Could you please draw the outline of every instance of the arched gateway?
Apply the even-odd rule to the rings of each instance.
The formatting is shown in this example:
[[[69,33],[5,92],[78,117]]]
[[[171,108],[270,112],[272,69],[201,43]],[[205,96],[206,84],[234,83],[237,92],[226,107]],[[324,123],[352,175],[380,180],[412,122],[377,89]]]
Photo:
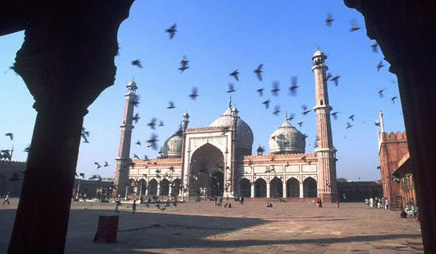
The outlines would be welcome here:
[[[223,170],[224,166],[224,157],[222,152],[215,146],[208,143],[199,148],[193,153],[190,165],[189,176],[189,192],[190,196],[223,196],[225,186],[224,185],[224,174]]]

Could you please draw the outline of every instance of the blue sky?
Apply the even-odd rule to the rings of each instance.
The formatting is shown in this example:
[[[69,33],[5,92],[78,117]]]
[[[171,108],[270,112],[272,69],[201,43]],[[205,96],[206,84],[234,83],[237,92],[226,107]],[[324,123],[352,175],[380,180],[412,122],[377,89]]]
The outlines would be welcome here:
[[[155,130],[159,138],[159,146],[178,128],[182,115],[186,110],[191,116],[189,127],[204,127],[210,125],[226,109],[228,100],[228,84],[233,83],[237,91],[231,95],[241,118],[250,125],[254,133],[253,152],[260,144],[268,148],[268,138],[283,121],[285,111],[296,114],[293,126],[303,120],[303,126],[296,128],[309,136],[305,151],[313,152],[313,141],[316,134],[315,117],[313,111],[303,118],[301,106],[314,107],[315,99],[311,57],[319,46],[328,56],[327,63],[332,74],[341,76],[338,87],[329,82],[330,103],[335,111],[339,111],[338,120],[332,120],[334,144],[338,151],[337,175],[352,180],[375,180],[380,178],[376,128],[374,122],[380,109],[384,112],[386,131],[404,131],[400,100],[393,102],[389,98],[399,95],[395,76],[388,72],[389,64],[384,61],[385,67],[378,72],[376,66],[384,58],[381,52],[373,53],[370,46],[375,43],[367,38],[362,16],[356,11],[348,8],[340,1],[307,0],[303,1],[273,0],[214,1],[210,0],[137,0],[132,6],[129,19],[122,23],[118,36],[121,51],[115,61],[118,69],[115,84],[105,90],[90,107],[84,123],[85,128],[90,131],[89,144],[81,144],[77,171],[85,173],[87,177],[93,174],[112,177],[114,173],[124,106],[127,83],[134,78],[142,101],[136,110],[141,117],[133,132],[133,143],[139,140],[143,143],[153,134],[146,124],[155,116],[166,125]],[[0,37],[0,84],[2,88],[0,103],[2,110],[0,114],[0,149],[15,147],[13,160],[24,161],[27,155],[23,150],[30,144],[36,113],[32,107],[34,101],[21,78],[9,69],[23,40],[23,33],[16,33],[11,35]],[[157,152],[143,146],[132,145],[131,153],[155,157]],[[297,76],[299,88],[296,96],[289,96],[288,91],[292,76]],[[175,22],[179,30],[172,41],[164,31]],[[190,68],[182,74],[178,71],[179,63],[186,54]],[[260,63],[264,64],[263,82],[258,81],[253,71]],[[274,81],[279,81],[281,91],[277,97],[270,93]],[[192,87],[197,87],[200,95],[195,102],[188,97]],[[330,12],[335,20],[330,28],[325,25],[326,14]],[[361,30],[351,33],[350,29],[353,18],[361,26]],[[94,161],[110,163],[109,167],[96,170]],[[236,69],[241,73],[239,83],[228,74]],[[345,129],[351,113],[356,116],[352,128]],[[282,111],[278,117],[272,114],[275,105],[280,105]],[[142,61],[143,69],[131,65],[131,61],[137,59]],[[15,132],[15,138],[13,143],[2,133]],[[272,101],[270,109],[266,110],[262,102],[268,98]],[[266,90],[263,97],[259,97],[256,90],[262,87]],[[166,109],[169,101],[174,101],[176,108],[171,110]],[[377,92],[385,87],[384,98],[380,98]]]

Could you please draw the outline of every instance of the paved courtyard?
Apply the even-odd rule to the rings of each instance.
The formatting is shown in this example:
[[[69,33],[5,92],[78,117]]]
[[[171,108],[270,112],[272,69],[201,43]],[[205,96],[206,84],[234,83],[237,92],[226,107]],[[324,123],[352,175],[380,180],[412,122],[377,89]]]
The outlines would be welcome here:
[[[402,219],[398,217],[399,212],[376,209],[367,209],[363,204],[343,203],[339,209],[330,204],[325,204],[323,208],[317,208],[311,203],[273,202],[273,208],[266,208],[264,202],[247,202],[242,205],[232,201],[233,208],[215,207],[212,202],[204,201],[197,203],[183,203],[175,207],[171,206],[162,211],[153,206],[147,208],[143,205],[139,205],[136,214],[130,214],[130,204],[124,204],[120,207],[119,220],[118,242],[114,244],[96,244],[92,242],[96,230],[99,215],[114,215],[114,204],[73,202],[66,247],[66,253],[335,253],[423,253],[419,223],[412,218]],[[17,200],[13,200],[10,206],[0,206],[0,253],[6,253],[14,218]]]

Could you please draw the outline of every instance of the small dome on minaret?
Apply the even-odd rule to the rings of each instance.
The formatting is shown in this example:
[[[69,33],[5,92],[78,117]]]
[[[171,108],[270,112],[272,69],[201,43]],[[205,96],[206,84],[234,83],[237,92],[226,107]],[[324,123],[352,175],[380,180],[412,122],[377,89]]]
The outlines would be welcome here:
[[[129,92],[136,92],[136,91],[138,88],[135,81],[130,81],[132,82],[129,82],[127,86],[125,87],[127,87]]]
[[[314,54],[312,58],[314,65],[317,65],[324,64],[324,62],[327,57],[319,48]]]

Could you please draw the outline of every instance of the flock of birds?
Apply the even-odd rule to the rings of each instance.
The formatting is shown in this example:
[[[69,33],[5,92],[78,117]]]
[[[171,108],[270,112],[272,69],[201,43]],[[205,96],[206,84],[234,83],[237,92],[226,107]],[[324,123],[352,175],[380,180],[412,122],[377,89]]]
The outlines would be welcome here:
[[[297,95],[298,87],[298,77],[296,76],[291,77],[291,82],[287,90],[289,95],[293,96]],[[333,83],[337,88],[341,77],[340,75],[334,75],[329,72],[326,75],[326,81]],[[263,81],[264,66],[261,62],[253,71],[259,81]],[[181,61],[178,70],[183,73],[190,68],[187,56],[185,55]],[[273,82],[270,92],[272,96],[279,96],[281,90],[279,82]],[[177,24],[175,23],[164,31],[169,34],[169,38],[173,39],[178,31],[177,28]],[[348,116],[345,129],[349,129],[352,128],[355,120],[355,115],[353,114]],[[157,135],[153,134],[152,138],[146,141],[148,143],[148,147],[151,147],[156,150]],[[228,74],[238,83],[240,79],[240,73],[237,68]],[[361,29],[356,20],[352,19],[351,22],[350,32],[355,32]],[[330,27],[335,20],[331,13],[327,13],[327,16],[325,20],[327,26]],[[191,93],[188,95],[193,101],[199,96],[197,87],[193,87]],[[236,87],[234,83],[229,83],[227,91],[228,95],[237,91]],[[302,117],[308,115],[311,111],[306,105],[302,105]],[[142,69],[141,60],[139,59],[135,59],[130,63],[134,66]],[[272,99],[266,99],[261,102],[264,105],[265,109],[269,109],[272,102]],[[278,116],[281,111],[281,105],[275,105],[272,114]],[[261,98],[265,95],[265,88],[261,87],[255,90]],[[171,110],[177,107],[174,101],[169,101],[167,109]],[[379,46],[376,41],[375,43],[371,45],[372,52],[377,53]],[[156,118],[152,118],[151,122],[147,124],[155,131]],[[381,60],[376,67],[378,72],[384,67],[383,60]],[[331,113],[334,120],[338,119],[339,110]],[[383,93],[388,88],[384,88],[378,91],[379,97],[384,97]],[[292,113],[286,118],[292,121],[296,115]],[[137,113],[134,118],[135,125],[140,116]],[[393,104],[398,97],[393,96],[391,100]],[[304,122],[300,120],[297,124],[301,127]],[[134,159],[139,159],[141,158],[134,153]],[[141,146],[141,141],[137,140],[136,145]],[[317,145],[317,141],[319,140],[316,136],[315,141],[315,148]],[[380,125],[379,121],[375,121],[376,126]],[[135,105],[140,102],[134,100]],[[143,158],[147,159],[148,158],[145,154]],[[161,123],[159,126],[163,126],[162,120]],[[223,133],[227,132],[223,128]]]
[[[297,96],[298,87],[298,76],[293,76],[287,90],[290,96]],[[151,137],[145,141],[148,147],[157,150],[158,134],[152,133]],[[261,62],[253,71],[256,77],[259,81],[263,81],[264,66]],[[189,61],[186,54],[181,61],[178,70],[183,73],[190,68]],[[333,83],[336,87],[339,86],[340,75],[333,75],[327,72],[326,81]],[[282,90],[278,82],[273,82],[270,92],[272,96],[278,96]],[[177,24],[174,24],[164,31],[168,34],[170,39],[173,39],[178,31]],[[153,117],[147,125],[153,130],[164,125],[163,121],[159,121]],[[10,159],[13,150],[0,150],[0,159]],[[348,116],[345,129],[351,129],[355,120],[355,115],[353,114]],[[89,137],[90,133],[84,128],[82,128],[81,136],[84,143],[89,143]],[[197,87],[192,87],[191,93],[187,96],[194,101],[199,95]],[[361,29],[356,20],[351,20],[351,25],[350,32],[355,32]],[[325,19],[326,26],[331,27],[335,20],[330,12]],[[239,70],[236,69],[228,74],[234,78],[236,82],[239,82],[240,74]],[[236,87],[234,83],[230,83],[226,92],[230,94],[237,91]],[[302,105],[302,117],[308,115],[311,111],[306,105]],[[140,59],[135,59],[130,64],[139,68],[143,68],[142,64]],[[97,170],[103,167],[108,167],[109,165],[106,160],[104,163],[94,162]],[[265,94],[265,88],[261,87],[256,89],[257,94],[262,98]],[[269,109],[272,102],[270,99],[262,100],[265,109]],[[278,116],[281,111],[280,105],[275,105],[272,114]],[[136,107],[140,103],[139,94],[130,102]],[[176,108],[176,103],[170,100],[166,109],[171,110]],[[374,54],[378,52],[379,45],[375,42],[371,47]],[[137,112],[132,119],[134,125],[141,119]],[[385,66],[382,59],[375,68],[379,71]],[[387,88],[384,88],[378,91],[378,96],[382,99]],[[331,113],[334,120],[338,119],[339,110]],[[291,114],[286,118],[292,121],[296,114]],[[4,134],[14,140],[13,132]],[[398,97],[394,96],[390,98],[393,104]],[[138,140],[134,145],[142,146],[142,142]],[[134,159],[140,159],[139,155],[133,154]],[[297,124],[301,127],[304,122],[300,120]],[[315,147],[319,139],[317,136],[315,139]],[[380,127],[380,122],[376,121],[375,125]],[[149,159],[145,154],[142,158]],[[24,150],[29,152],[29,147]],[[83,172],[79,175],[84,177]],[[225,128],[222,133],[226,133]],[[94,175],[93,178],[99,178]]]

